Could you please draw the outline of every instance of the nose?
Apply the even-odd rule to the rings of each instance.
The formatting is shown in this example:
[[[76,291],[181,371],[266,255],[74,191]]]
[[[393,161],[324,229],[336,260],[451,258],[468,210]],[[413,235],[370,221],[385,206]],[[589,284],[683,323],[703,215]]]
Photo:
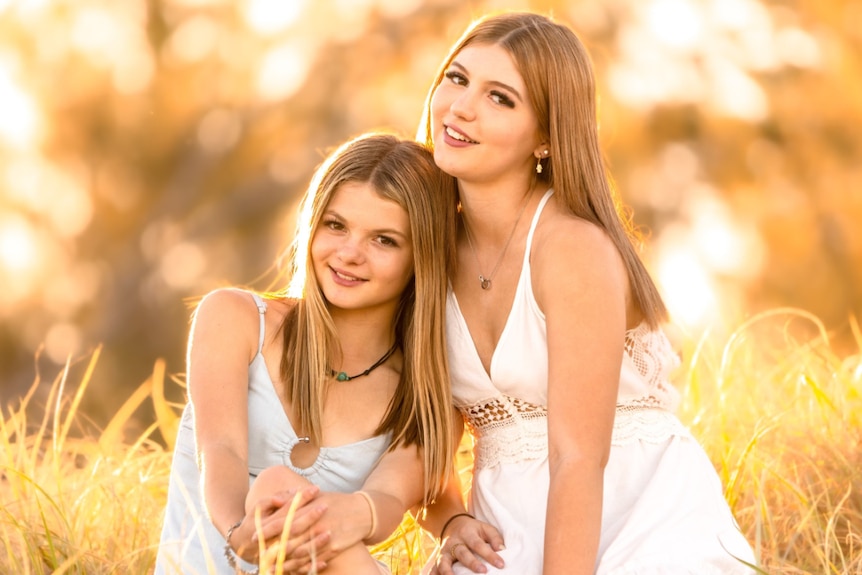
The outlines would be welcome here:
[[[453,99],[450,104],[450,110],[455,116],[468,121],[475,118],[475,95],[473,91],[468,88],[463,89],[458,91],[457,95]]]
[[[365,259],[364,246],[360,239],[352,234],[348,234],[339,245],[337,251],[337,255],[340,260],[346,263],[360,263]]]

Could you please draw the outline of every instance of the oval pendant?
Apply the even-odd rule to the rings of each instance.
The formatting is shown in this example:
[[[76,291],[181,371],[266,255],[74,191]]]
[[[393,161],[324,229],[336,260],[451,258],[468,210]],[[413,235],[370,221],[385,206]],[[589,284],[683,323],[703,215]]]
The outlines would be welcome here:
[[[479,277],[480,281],[480,285],[483,290],[487,290],[490,289],[491,284],[491,280],[486,278],[485,277],[480,275]]]

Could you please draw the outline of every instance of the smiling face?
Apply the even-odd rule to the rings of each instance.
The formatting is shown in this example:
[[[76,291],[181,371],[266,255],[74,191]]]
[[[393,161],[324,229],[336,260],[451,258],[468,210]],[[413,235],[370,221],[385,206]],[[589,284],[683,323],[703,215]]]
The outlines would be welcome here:
[[[377,308],[390,309],[394,315],[401,295],[413,276],[413,251],[410,224],[407,212],[396,202],[382,198],[369,183],[347,182],[339,186],[333,194],[312,237],[310,255],[318,284],[331,308],[350,310]]]
[[[509,53],[500,46],[492,44],[470,44],[456,55],[446,70],[442,80],[435,90],[431,102],[431,122],[435,162],[446,172],[464,181],[486,182],[504,179],[511,173],[521,177],[535,167],[535,153],[543,144],[535,114],[530,104],[524,81]]]

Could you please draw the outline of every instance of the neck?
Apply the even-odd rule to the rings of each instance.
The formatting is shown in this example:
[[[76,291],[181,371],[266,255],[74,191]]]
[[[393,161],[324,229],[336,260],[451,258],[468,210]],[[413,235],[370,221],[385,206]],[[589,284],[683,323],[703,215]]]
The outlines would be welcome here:
[[[528,179],[523,181],[493,185],[471,184],[459,181],[459,193],[461,205],[461,217],[470,230],[474,242],[478,244],[486,243],[501,244],[507,240],[516,219],[523,211],[537,187],[534,180]]]
[[[340,310],[332,314],[342,356],[333,358],[342,369],[354,370],[358,367],[360,372],[381,356],[386,350],[390,348],[395,340],[394,329],[394,310],[387,313],[374,313],[369,310],[353,311]]]

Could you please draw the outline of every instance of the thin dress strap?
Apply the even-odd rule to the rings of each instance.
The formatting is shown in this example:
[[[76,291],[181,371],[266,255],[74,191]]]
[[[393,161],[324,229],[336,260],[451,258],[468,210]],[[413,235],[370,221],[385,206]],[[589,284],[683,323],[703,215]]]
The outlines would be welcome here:
[[[259,343],[257,353],[261,353],[264,341],[265,331],[265,319],[264,315],[266,311],[267,307],[266,303],[260,295],[252,292],[251,294],[257,306],[260,317],[260,326]]]
[[[524,263],[529,262],[530,255],[533,236],[540,216],[546,203],[553,194],[553,189],[549,189],[545,193],[540,201],[532,220],[527,239],[526,244],[524,258]]]

